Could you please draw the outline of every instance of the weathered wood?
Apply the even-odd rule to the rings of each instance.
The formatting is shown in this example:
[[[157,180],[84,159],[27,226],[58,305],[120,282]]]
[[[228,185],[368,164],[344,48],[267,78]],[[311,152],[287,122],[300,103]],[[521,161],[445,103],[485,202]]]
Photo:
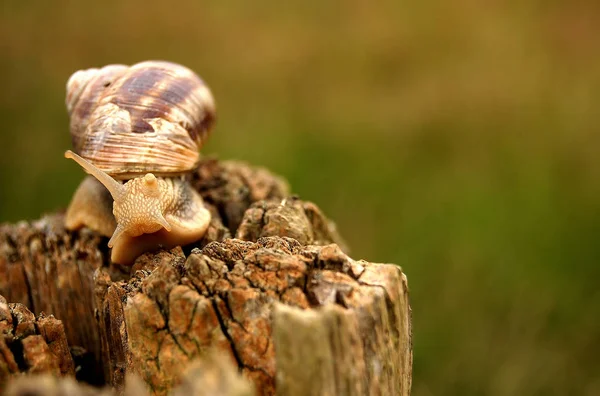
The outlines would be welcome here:
[[[89,378],[101,378],[100,361],[93,358],[99,356],[99,339],[94,317],[92,296],[93,284],[93,271],[103,265],[102,238],[84,230],[76,236],[65,232],[62,223],[62,216],[50,216],[32,223],[20,223],[14,226],[6,225],[0,226],[0,294],[4,295],[9,302],[21,303],[35,313],[44,312],[55,316],[67,324],[65,331],[70,345],[84,346],[92,358],[85,358],[86,352],[82,353],[83,361],[87,362],[86,372],[90,373]]]
[[[334,223],[328,220],[316,205],[310,202],[304,202],[296,197],[290,197],[280,201],[259,201],[251,205],[245,213],[241,223],[235,234],[236,238],[251,241],[255,241],[262,237],[275,236],[294,238],[303,245],[315,244],[322,245],[335,241],[344,251],[348,251],[345,243],[337,231]]]
[[[108,389],[99,389],[76,382],[73,378],[59,378],[49,375],[40,375],[32,377],[25,377],[23,376],[14,378],[8,385],[4,395],[7,396],[53,396],[57,395],[66,396],[113,396],[113,392]],[[132,394],[127,396],[145,396],[143,393],[141,394]]]
[[[228,359],[221,355],[212,352],[205,355],[203,359],[192,362],[186,370],[183,381],[173,392],[173,396],[203,395],[210,396],[251,396],[255,395],[254,386],[238,372],[237,367]]]
[[[236,368],[229,361],[210,353],[204,360],[192,362],[182,375],[182,383],[172,391],[172,396],[253,396],[254,392],[252,384],[240,375]],[[46,374],[32,377],[18,377],[13,380],[6,389],[5,396],[53,396],[57,395],[66,396],[146,396],[150,394],[144,382],[135,375],[128,375],[125,387],[117,393],[109,388],[94,388],[74,381],[73,377],[65,377],[61,378]]]
[[[322,301],[330,300],[320,309],[302,310],[278,304],[274,312],[274,337],[277,366],[277,394],[282,395],[304,395],[308,394],[331,395],[406,395],[410,393],[412,359],[410,317],[406,278],[397,266],[363,263],[364,268],[352,278],[343,279],[340,274],[322,273],[332,280],[320,279],[321,285],[313,286]],[[327,252],[322,255],[340,253]]]
[[[206,236],[195,245],[142,255],[130,269],[109,264],[106,240],[89,231],[68,232],[63,228],[61,215],[48,216],[36,222],[0,226],[0,291],[12,301],[21,302],[35,312],[46,311],[63,321],[70,346],[79,367],[77,378],[96,384],[106,383],[123,393],[132,387],[131,375],[137,375],[154,395],[164,395],[180,386],[192,389],[182,376],[184,369],[199,360],[201,367],[217,353],[220,366],[235,365],[261,395],[340,394],[409,395],[411,368],[410,316],[406,280],[399,267],[353,260],[343,252],[343,243],[334,226],[315,205],[287,195],[286,183],[264,170],[251,168],[243,164],[204,160],[193,178],[193,182],[214,216]],[[218,382],[230,378],[225,368],[206,377]]]
[[[278,304],[274,312],[274,337],[277,366],[277,395],[365,395],[367,390],[365,364],[357,319],[351,311],[334,304],[325,306],[319,310],[302,310]]]
[[[62,322],[51,316],[41,314],[37,317],[23,305],[19,303],[7,303],[5,298],[0,295],[0,389],[10,375],[25,373],[29,374],[48,373],[58,376],[74,376],[75,372],[74,362],[70,353]]]

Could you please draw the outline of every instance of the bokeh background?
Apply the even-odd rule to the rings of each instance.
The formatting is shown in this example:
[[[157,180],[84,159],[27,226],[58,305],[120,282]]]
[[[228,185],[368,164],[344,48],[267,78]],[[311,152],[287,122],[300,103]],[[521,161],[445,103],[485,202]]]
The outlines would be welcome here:
[[[0,7],[0,222],[32,218],[65,207],[82,176],[81,169],[62,155],[70,145],[64,99],[65,80],[76,69],[161,58],[185,64],[196,71],[210,84],[219,105],[219,124],[203,153],[268,167],[287,178],[300,197],[316,202],[335,221],[352,248],[352,257],[400,264],[408,275],[414,314],[414,395],[535,395],[600,395],[600,3],[593,1],[500,1],[404,2],[398,1],[290,2],[100,1],[3,1]]]

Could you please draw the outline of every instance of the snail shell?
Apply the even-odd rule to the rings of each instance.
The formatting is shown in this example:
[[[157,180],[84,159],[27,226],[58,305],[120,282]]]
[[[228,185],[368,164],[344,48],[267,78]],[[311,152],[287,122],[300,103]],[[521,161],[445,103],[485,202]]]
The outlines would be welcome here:
[[[68,150],[64,156],[73,159],[90,174],[76,191],[65,216],[65,226],[71,230],[88,227],[110,238],[111,260],[116,263],[130,265],[141,253],[152,250],[190,244],[202,238],[210,223],[211,215],[198,192],[194,190],[187,179],[178,175],[193,170],[199,159],[199,150],[207,138],[215,119],[215,104],[210,90],[196,74],[181,65],[159,61],[146,61],[129,67],[124,65],[110,65],[102,68],[82,70],[73,74],[67,84],[67,109],[71,119],[70,130],[75,153]],[[125,183],[114,179],[128,179]]]
[[[114,65],[78,71],[71,76],[67,84],[67,109],[71,119],[70,128],[74,151],[103,171],[118,179],[128,179],[150,172],[158,176],[170,176],[187,172],[195,167],[199,159],[199,150],[205,141],[215,121],[215,103],[210,90],[196,74],[184,66],[164,61],[146,61],[130,66]]]

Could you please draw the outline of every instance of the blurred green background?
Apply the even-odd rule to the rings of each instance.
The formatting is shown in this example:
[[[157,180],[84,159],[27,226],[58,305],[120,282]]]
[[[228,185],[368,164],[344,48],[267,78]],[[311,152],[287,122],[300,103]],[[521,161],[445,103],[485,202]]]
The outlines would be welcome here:
[[[383,2],[350,1],[340,2],[167,2],[137,0],[93,2],[69,1],[2,2],[0,22],[0,222],[34,218],[65,206],[83,175],[79,167],[62,157],[70,142],[63,90],[70,73],[82,68],[161,58],[185,64],[199,73],[213,89],[219,108],[219,124],[203,152],[265,166],[287,178],[300,197],[316,202],[336,223],[352,248],[352,257],[401,264],[408,276],[414,315],[414,395],[533,395],[600,394],[600,76],[600,2],[523,1]]]

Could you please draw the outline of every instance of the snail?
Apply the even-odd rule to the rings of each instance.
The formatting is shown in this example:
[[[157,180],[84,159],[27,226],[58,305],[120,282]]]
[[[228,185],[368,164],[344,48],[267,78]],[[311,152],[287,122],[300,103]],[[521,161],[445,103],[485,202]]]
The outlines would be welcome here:
[[[198,192],[192,188],[186,175],[195,168],[199,160],[199,150],[210,133],[215,121],[215,104],[210,90],[196,74],[184,66],[164,61],[146,61],[131,66],[114,65],[77,71],[68,79],[66,103],[69,116],[73,151],[65,151],[65,157],[74,160],[91,175],[85,178],[74,194],[65,216],[65,227],[72,231],[86,226],[110,238],[111,262],[130,266],[138,256],[147,251],[189,244],[201,239],[208,227],[211,216]]]

